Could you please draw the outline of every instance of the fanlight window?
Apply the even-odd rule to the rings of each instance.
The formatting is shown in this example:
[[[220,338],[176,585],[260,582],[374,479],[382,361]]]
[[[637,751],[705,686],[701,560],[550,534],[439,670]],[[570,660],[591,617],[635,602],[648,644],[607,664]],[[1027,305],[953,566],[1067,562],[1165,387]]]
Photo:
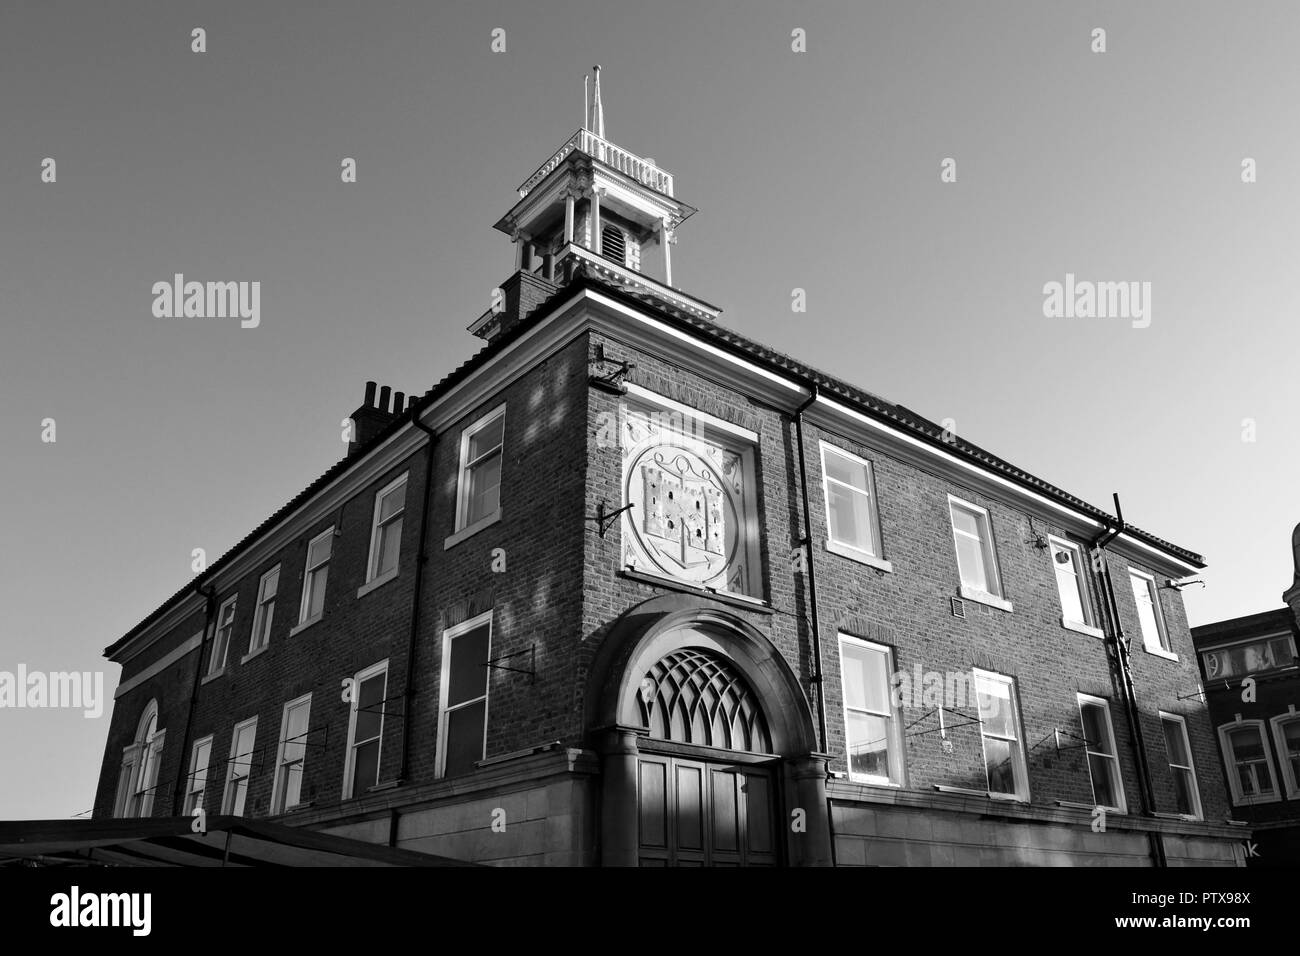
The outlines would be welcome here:
[[[664,657],[651,668],[641,682],[639,698],[642,719],[649,728],[652,737],[685,743],[752,752],[771,753],[772,749],[770,735],[759,703],[741,675],[734,671],[728,662],[696,648],[683,648]]]

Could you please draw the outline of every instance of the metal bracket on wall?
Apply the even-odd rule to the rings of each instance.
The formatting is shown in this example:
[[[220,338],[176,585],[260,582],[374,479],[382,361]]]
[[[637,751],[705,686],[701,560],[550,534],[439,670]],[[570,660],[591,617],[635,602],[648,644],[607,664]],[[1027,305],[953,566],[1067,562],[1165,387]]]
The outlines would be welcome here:
[[[939,713],[940,726],[932,729],[905,733],[905,736],[922,736],[938,732],[946,739],[947,731],[968,724],[980,724],[979,718],[971,716],[954,709],[946,708],[936,708],[928,711],[904,727],[905,732],[918,723],[934,714]],[[943,725],[942,713],[952,714],[965,719],[959,723]]]
[[[1061,729],[1058,726],[1049,737],[1045,737],[1032,747],[1030,749],[1031,752],[1039,747],[1050,737],[1054,740],[1056,752],[1061,753],[1067,751],[1084,748],[1093,743],[1086,738]],[[1061,741],[1061,735],[1077,740],[1083,741],[1083,744],[1075,744],[1062,746]]]
[[[530,683],[535,683],[536,679],[535,651],[537,646],[533,644],[527,649],[514,652],[496,657],[485,662],[482,666],[489,668],[527,675],[530,679]],[[498,662],[513,658],[523,654],[529,654],[529,669],[524,669],[505,665]]]
[[[605,357],[603,344],[596,344],[595,357],[589,360],[589,364],[608,365],[613,365],[617,366],[614,371],[604,375],[593,375],[589,377],[589,385],[610,393],[620,395],[626,394],[626,387],[621,380],[636,366],[634,362],[610,360]]]
[[[630,504],[611,512],[606,512],[606,501],[602,499],[597,508],[597,515],[586,515],[584,520],[596,522],[600,537],[604,538],[614,521],[622,512],[630,510],[635,504]]]

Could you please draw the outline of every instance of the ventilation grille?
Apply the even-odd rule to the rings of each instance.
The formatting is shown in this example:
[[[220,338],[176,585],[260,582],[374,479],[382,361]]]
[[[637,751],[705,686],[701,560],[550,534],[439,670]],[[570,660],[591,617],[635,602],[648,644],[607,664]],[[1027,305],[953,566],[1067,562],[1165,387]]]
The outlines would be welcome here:
[[[612,225],[603,227],[601,234],[601,249],[602,255],[620,264],[626,264],[626,245],[625,238],[621,230]]]
[[[951,606],[953,617],[966,618],[965,603],[961,598],[955,597],[951,597]]]

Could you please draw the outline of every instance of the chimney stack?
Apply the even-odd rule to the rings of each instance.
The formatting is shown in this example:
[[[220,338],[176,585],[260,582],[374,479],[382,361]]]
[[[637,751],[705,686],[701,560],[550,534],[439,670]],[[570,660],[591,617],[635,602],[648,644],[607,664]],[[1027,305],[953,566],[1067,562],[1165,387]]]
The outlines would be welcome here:
[[[365,388],[363,404],[350,416],[353,426],[348,448],[348,455],[352,455],[362,446],[370,441],[404,411],[403,405],[404,395],[398,391],[390,405],[391,388],[386,385],[381,388],[373,381],[367,381]]]

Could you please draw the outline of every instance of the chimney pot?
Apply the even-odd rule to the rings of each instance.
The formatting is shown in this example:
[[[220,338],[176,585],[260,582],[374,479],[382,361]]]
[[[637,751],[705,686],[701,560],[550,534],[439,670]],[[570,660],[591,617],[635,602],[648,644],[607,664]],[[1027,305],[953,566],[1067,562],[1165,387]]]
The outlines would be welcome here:
[[[403,392],[397,390],[394,394],[392,410],[395,415],[399,415],[405,410],[405,396]]]
[[[390,403],[391,388],[386,385],[381,387],[379,397],[379,402],[378,406],[379,411],[386,413],[389,411]]]
[[[377,384],[375,381],[367,381],[365,387],[364,405],[368,407],[374,407]]]

